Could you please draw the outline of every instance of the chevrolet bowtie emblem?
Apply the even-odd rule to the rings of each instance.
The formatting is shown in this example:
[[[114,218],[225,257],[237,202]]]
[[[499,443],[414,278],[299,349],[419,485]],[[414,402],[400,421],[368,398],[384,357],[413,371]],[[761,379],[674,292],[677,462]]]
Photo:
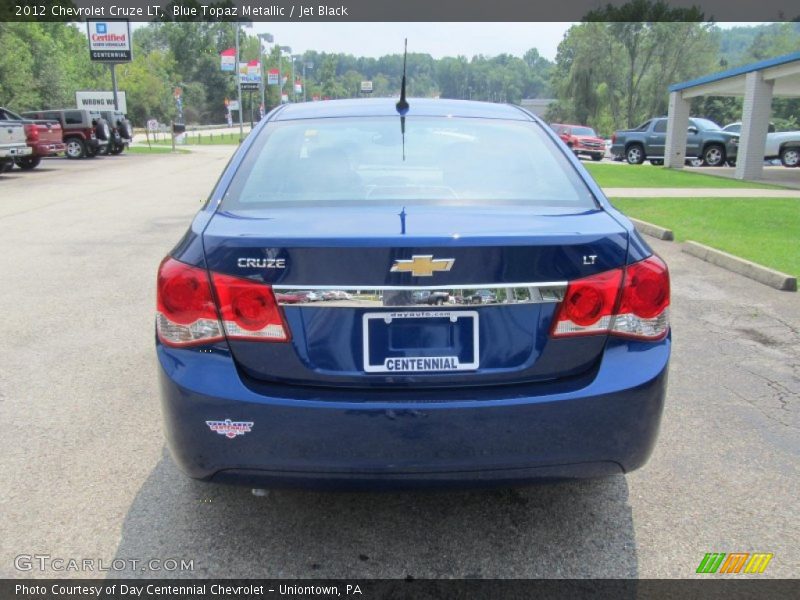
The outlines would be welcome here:
[[[392,272],[409,272],[416,277],[427,277],[432,276],[435,271],[448,271],[452,268],[455,259],[450,258],[444,259],[434,259],[432,255],[413,255],[411,259],[403,259],[395,260],[390,270]]]

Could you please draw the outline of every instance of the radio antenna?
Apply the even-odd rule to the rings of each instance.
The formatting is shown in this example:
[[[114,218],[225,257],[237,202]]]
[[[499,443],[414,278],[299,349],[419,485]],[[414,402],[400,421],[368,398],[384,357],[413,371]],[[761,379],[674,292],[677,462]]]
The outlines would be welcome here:
[[[404,49],[403,72],[401,83],[401,89],[400,98],[396,105],[396,109],[401,115],[408,111],[409,105],[406,99],[406,71],[407,49],[407,38],[405,38]]]

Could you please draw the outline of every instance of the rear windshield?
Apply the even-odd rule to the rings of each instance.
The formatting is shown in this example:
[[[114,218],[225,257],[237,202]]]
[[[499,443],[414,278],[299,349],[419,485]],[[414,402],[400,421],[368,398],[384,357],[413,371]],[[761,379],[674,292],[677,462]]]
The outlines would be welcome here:
[[[596,208],[595,201],[574,168],[537,123],[494,119],[430,117],[407,117],[403,135],[400,117],[340,118],[270,122],[248,152],[225,195],[221,209],[231,210],[304,203],[463,203],[533,203],[580,208]]]

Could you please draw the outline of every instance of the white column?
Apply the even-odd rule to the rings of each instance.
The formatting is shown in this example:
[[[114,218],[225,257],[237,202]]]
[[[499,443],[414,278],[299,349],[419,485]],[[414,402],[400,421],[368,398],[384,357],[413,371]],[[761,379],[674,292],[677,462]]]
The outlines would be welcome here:
[[[665,166],[672,168],[683,168],[685,161],[688,121],[690,114],[690,102],[682,97],[682,91],[670,92],[666,140],[664,155]]]
[[[762,71],[746,73],[742,125],[735,174],[736,179],[760,179],[763,174],[764,153],[770,116],[773,91],[773,81],[764,81]]]

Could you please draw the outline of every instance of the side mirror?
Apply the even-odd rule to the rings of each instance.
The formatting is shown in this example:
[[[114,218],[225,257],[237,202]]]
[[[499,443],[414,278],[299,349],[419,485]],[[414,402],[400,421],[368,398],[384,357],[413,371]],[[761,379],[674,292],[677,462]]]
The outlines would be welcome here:
[[[697,127],[693,126],[689,126],[687,129],[688,133],[695,134],[699,133]]]

